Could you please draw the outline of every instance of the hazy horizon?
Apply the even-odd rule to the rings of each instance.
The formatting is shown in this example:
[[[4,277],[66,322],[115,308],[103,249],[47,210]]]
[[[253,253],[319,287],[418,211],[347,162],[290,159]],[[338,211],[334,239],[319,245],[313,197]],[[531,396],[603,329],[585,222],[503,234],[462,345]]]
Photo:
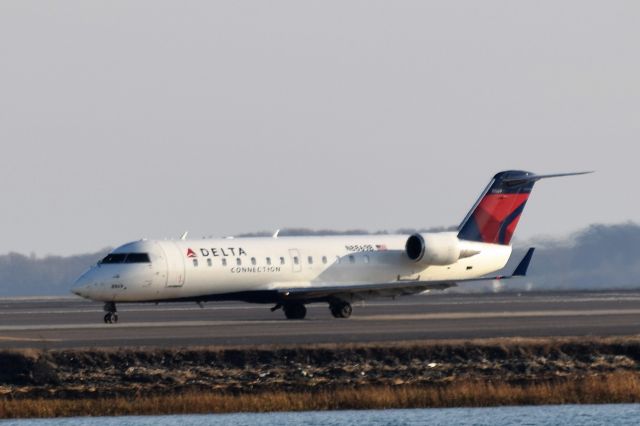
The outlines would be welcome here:
[[[267,237],[273,234],[276,230],[280,231],[279,235],[283,237],[290,236],[319,235],[348,235],[354,232],[356,235],[381,233],[386,234],[410,234],[414,232],[441,232],[454,230],[454,226],[433,226],[435,227],[405,228],[386,230],[379,229],[371,230],[357,228],[343,229],[331,228],[315,229],[303,227],[291,228],[287,227],[271,230],[261,230],[242,232],[235,235],[194,235],[186,230],[188,234],[187,239],[195,241],[206,238],[223,238],[232,237],[236,238],[259,237]],[[595,223],[563,233],[555,235],[542,233],[525,237],[517,232],[510,245],[516,249],[538,243],[571,244],[577,236],[586,229],[595,226],[608,226],[612,227],[629,225],[634,226],[640,226],[635,221],[626,221],[617,223]],[[0,253],[0,256],[11,254],[17,254],[39,259],[50,257],[66,257],[81,256],[88,253],[101,252],[114,249],[120,245],[149,237],[139,237],[107,244],[101,247],[89,248],[82,251],[67,253],[39,253],[35,251],[23,252],[11,249],[4,253]],[[174,235],[155,238],[161,240],[179,240],[182,233]]]
[[[515,251],[532,246],[540,247],[553,246],[570,246],[587,231],[594,228],[636,227],[640,228],[640,224],[633,221],[627,221],[616,223],[593,223],[575,230],[558,235],[546,234],[541,234],[525,237],[517,233],[510,244]],[[396,234],[408,235],[418,232],[446,232],[453,231],[457,228],[453,226],[436,226],[432,227],[412,228],[403,228],[391,230],[368,230],[359,228],[343,229],[330,228],[316,229],[301,227],[285,227],[277,229],[280,237],[295,236],[355,235]],[[15,254],[38,260],[54,257],[66,258],[68,257],[83,256],[94,253],[100,253],[117,248],[121,243],[117,243],[74,253],[63,254],[55,253],[20,252],[16,250],[10,250],[5,253],[0,253],[0,257]],[[258,230],[234,235],[205,235],[199,236],[188,233],[187,239],[195,241],[207,238],[225,238],[232,237],[236,238],[269,237],[277,230]],[[159,240],[179,240],[182,235],[173,235]],[[121,242],[123,243],[139,240],[132,239]]]

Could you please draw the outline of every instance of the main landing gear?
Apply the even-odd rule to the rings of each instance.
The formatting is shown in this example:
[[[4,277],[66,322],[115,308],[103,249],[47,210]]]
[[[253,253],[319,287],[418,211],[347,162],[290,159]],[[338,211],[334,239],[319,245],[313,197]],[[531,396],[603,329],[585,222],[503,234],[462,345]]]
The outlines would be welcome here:
[[[282,308],[284,312],[287,319],[304,319],[306,315],[307,311],[306,306],[302,303],[288,303],[284,304]]]
[[[118,321],[118,316],[116,306],[114,302],[106,302],[103,308],[103,309],[106,313],[104,317],[104,323],[106,324],[117,323]]]
[[[329,304],[330,311],[335,318],[349,318],[352,313],[352,306],[348,302],[342,301],[337,301]]]
[[[307,311],[304,303],[298,302],[287,302],[289,303],[276,304],[271,310],[272,312],[281,309],[283,310],[287,319],[295,319],[300,320],[305,318]],[[352,313],[352,307],[350,303],[340,300],[329,302],[329,307],[332,314],[335,318],[349,318]]]
[[[270,309],[273,312],[279,309],[283,310],[287,319],[304,319],[306,315],[307,310],[304,303],[296,302],[290,302],[282,304],[279,303]]]

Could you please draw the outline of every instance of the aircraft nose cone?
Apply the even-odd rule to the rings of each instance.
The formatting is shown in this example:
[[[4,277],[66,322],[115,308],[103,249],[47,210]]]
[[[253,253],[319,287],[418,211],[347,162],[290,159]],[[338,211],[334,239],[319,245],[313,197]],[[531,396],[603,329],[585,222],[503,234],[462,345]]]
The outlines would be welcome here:
[[[81,297],[85,297],[86,295],[86,286],[82,286],[74,285],[71,289],[70,291],[74,294]]]
[[[75,294],[81,297],[85,297],[85,298],[89,296],[89,289],[91,283],[87,276],[89,274],[84,274],[76,280],[72,287],[70,291]]]

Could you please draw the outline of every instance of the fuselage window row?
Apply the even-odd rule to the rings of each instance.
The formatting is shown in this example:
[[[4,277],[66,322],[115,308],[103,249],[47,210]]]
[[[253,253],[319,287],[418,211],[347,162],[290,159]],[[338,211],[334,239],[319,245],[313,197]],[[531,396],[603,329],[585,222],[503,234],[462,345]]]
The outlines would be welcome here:
[[[144,253],[137,253],[125,254],[120,253],[118,254],[111,254],[101,261],[100,264],[107,263],[145,263],[150,262],[148,254]],[[356,256],[352,255],[348,255],[349,264],[355,264],[357,261]],[[291,259],[295,265],[300,265],[300,258],[297,256],[293,256]],[[268,267],[272,265],[272,257],[265,257],[265,263]],[[206,260],[208,268],[214,266],[214,262],[211,258],[207,258]],[[258,265],[258,259],[254,257],[250,258],[251,265],[255,266]],[[314,265],[314,260],[313,256],[308,256],[307,261],[308,265]],[[322,264],[328,264],[328,256],[322,256],[321,259]],[[286,265],[286,257],[279,257],[280,265]],[[364,255],[363,258],[363,263],[370,263],[370,259],[368,255]],[[236,266],[242,266],[242,258],[238,257],[236,260]],[[341,256],[335,256],[335,264],[341,264]],[[192,259],[192,263],[194,267],[199,267],[198,259]],[[227,266],[227,259],[223,258],[221,260],[221,266]]]

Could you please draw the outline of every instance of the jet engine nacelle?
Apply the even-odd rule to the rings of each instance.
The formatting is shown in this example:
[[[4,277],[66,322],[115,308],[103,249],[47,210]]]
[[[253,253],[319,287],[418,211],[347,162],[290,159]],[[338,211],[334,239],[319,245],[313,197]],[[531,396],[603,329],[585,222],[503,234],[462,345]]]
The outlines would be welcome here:
[[[440,266],[453,264],[461,258],[461,251],[460,242],[454,233],[438,233],[436,234],[414,234],[409,237],[405,246],[405,250],[408,257],[415,262],[425,266],[434,265]]]

